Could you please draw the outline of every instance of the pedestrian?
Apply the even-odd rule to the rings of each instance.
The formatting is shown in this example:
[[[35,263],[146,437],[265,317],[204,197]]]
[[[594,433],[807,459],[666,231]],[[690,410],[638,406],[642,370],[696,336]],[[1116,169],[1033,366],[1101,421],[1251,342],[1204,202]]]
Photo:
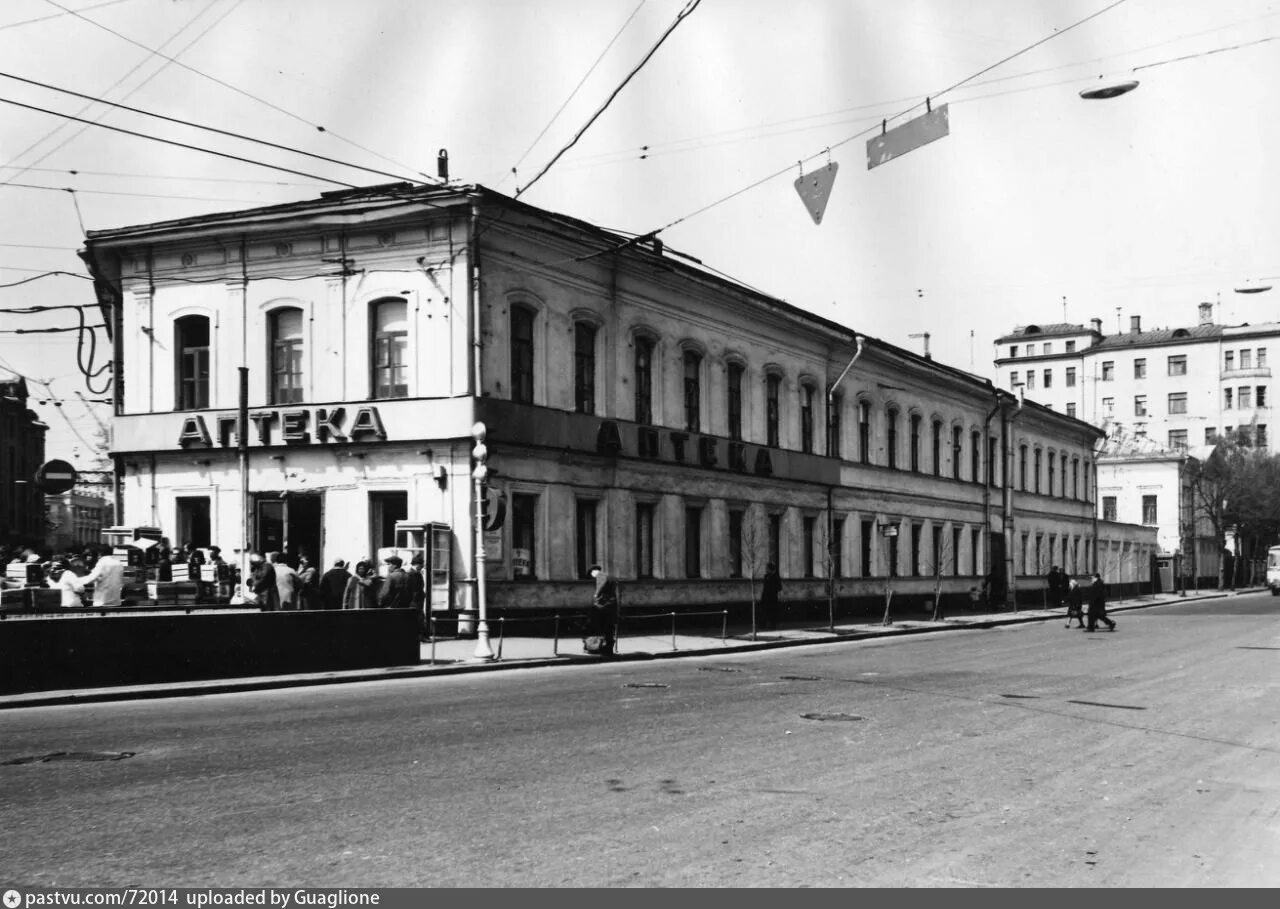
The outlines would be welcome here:
[[[761,620],[760,625],[763,630],[776,630],[778,626],[778,618],[779,604],[782,586],[776,563],[769,562],[766,566],[762,587],[760,606]]]
[[[118,607],[122,605],[122,598],[124,575],[124,564],[112,554],[104,554],[99,559],[90,573],[79,580],[82,588],[91,584],[94,586],[93,601],[94,607]]]
[[[342,604],[342,609],[361,609],[376,608],[378,603],[378,578],[373,574],[371,563],[365,559],[356,563],[354,575],[350,578],[344,592]]]
[[[390,555],[385,561],[388,567],[388,572],[377,599],[377,607],[382,608],[408,608],[411,603],[411,595],[409,578],[403,567],[403,559],[396,555]]]
[[[614,655],[616,628],[618,617],[619,599],[617,582],[607,574],[599,564],[593,564],[590,569],[590,575],[595,581],[592,605],[588,612],[584,648],[585,652],[606,656]]]
[[[1089,592],[1088,623],[1085,632],[1096,632],[1098,621],[1108,625],[1108,631],[1114,631],[1117,624],[1106,615],[1106,588],[1099,573],[1094,573]]]
[[[306,555],[300,555],[297,573],[298,585],[299,608],[309,610],[322,608],[318,597],[317,569]]]
[[[347,584],[353,575],[347,569],[345,560],[337,559],[331,568],[321,576],[318,587],[318,593],[322,608],[328,610],[342,609],[342,603]]]
[[[1047,608],[1055,609],[1061,607],[1063,598],[1063,577],[1058,566],[1053,564],[1046,578],[1047,592]]]
[[[60,606],[66,608],[80,607],[84,606],[82,598],[83,586],[80,582],[80,577],[86,573],[83,562],[76,559],[69,562],[64,560],[56,563],[56,577],[50,577],[48,582],[50,587],[54,587],[60,591]]]
[[[1067,588],[1067,617],[1066,628],[1071,628],[1071,619],[1076,619],[1080,628],[1085,628],[1083,602],[1084,590],[1075,578],[1069,578]]]
[[[285,562],[283,552],[275,551],[268,554],[268,559],[274,571],[279,596],[280,610],[295,610],[299,608],[299,591],[300,585],[297,572]]]
[[[410,605],[417,613],[419,628],[419,639],[424,642],[430,639],[426,611],[425,578],[423,572],[425,561],[424,554],[419,552],[414,554],[411,560],[407,579],[410,592]]]
[[[250,555],[251,575],[251,590],[256,599],[257,603],[263,611],[278,611],[281,607],[279,589],[276,577],[275,566],[258,553]]]

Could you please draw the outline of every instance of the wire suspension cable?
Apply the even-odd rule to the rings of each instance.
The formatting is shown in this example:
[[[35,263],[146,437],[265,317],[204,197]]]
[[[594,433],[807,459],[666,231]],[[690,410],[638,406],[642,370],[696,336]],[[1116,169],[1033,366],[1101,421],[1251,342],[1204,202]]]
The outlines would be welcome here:
[[[697,8],[702,0],[690,0],[677,16],[673,22],[641,60],[628,74],[578,132],[534,177],[528,184],[516,193],[516,199],[530,188],[568,151],[576,144],[585,133],[604,112],[623,89],[657,51],[671,33]]]

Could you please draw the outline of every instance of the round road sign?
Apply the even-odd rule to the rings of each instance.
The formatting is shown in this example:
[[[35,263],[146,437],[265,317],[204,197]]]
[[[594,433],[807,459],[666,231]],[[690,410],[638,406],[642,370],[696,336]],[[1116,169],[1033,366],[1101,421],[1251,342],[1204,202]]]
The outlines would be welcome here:
[[[35,477],[35,484],[45,494],[60,494],[70,491],[76,484],[78,477],[75,468],[65,461],[56,459],[45,462],[37,471]]]

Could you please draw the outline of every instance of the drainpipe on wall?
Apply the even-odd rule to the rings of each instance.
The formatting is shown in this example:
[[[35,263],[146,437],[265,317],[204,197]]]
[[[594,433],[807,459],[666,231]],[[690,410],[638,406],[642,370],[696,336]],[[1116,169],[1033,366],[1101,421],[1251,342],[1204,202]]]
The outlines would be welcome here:
[[[983,563],[988,579],[994,568],[991,562],[991,487],[995,477],[995,471],[989,467],[986,475],[983,479],[984,551]],[[983,445],[984,449],[979,455],[978,461],[980,470],[984,456],[989,462],[990,444],[990,422],[1002,408],[1001,391],[989,382],[990,388],[994,398],[994,406],[984,419]]]
[[[1005,543],[1005,558],[1007,578],[1006,589],[1006,605],[1011,605],[1013,611],[1017,613],[1016,586],[1016,569],[1014,556],[1015,530],[1013,512],[1013,492],[1011,479],[1012,473],[1010,466],[1013,452],[1009,440],[1009,431],[1012,425],[1022,413],[1025,389],[1020,385],[1019,390],[1018,404],[1012,415],[1007,415],[1002,409],[1002,465],[1004,472],[1002,479],[1002,494]]]
[[[834,568],[837,556],[834,550],[834,487],[828,487],[827,494],[828,597],[829,632],[834,633],[835,590]],[[855,353],[840,375],[828,390],[826,399],[827,407],[827,443],[828,451],[833,450],[830,436],[835,391],[851,370],[864,351],[863,340],[861,336],[854,334]]]

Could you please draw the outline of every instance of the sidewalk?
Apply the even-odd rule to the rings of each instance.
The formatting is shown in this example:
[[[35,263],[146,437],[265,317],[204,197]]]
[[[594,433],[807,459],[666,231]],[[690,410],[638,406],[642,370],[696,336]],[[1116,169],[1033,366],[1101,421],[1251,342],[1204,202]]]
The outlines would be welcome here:
[[[45,691],[0,696],[0,709],[186,696],[428,676],[506,670],[555,665],[576,665],[736,653],[773,648],[979,628],[1043,621],[1064,621],[1066,608],[1027,608],[982,614],[967,612],[936,621],[914,617],[894,620],[887,626],[878,621],[853,624],[837,624],[832,632],[828,626],[812,624],[756,634],[754,641],[749,630],[730,628],[726,636],[714,632],[629,635],[623,627],[615,657],[604,659],[583,653],[577,636],[554,638],[503,634],[500,623],[491,623],[490,646],[494,659],[476,659],[476,639],[441,638],[421,645],[419,664],[374,669],[276,676],[260,676],[88,689]],[[1108,604],[1109,614],[1173,603],[1233,596],[1266,588],[1251,588],[1238,590],[1194,592],[1137,597]]]

